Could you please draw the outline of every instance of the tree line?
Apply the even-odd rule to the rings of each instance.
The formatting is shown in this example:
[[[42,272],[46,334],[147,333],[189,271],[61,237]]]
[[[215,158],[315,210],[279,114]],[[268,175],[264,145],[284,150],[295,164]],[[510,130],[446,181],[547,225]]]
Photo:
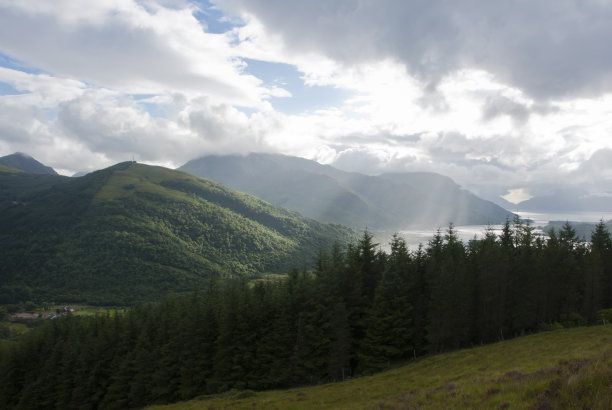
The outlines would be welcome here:
[[[461,243],[452,225],[444,232],[438,231],[427,245],[411,253],[402,237],[393,236],[389,252],[383,252],[367,231],[358,241],[345,248],[335,245],[320,254],[314,270],[291,270],[285,280],[249,282],[242,281],[212,282],[188,297],[169,299],[163,302],[136,306],[124,314],[54,320],[25,336],[22,341],[3,353],[0,363],[0,408],[121,409],[180,400],[231,390],[259,390],[343,380],[354,376],[371,373],[419,356],[495,341],[541,330],[598,323],[602,310],[612,308],[612,239],[602,221],[594,229],[590,242],[579,241],[570,223],[544,237],[536,235],[533,227],[518,220],[506,222],[499,236],[489,229],[482,239]]]

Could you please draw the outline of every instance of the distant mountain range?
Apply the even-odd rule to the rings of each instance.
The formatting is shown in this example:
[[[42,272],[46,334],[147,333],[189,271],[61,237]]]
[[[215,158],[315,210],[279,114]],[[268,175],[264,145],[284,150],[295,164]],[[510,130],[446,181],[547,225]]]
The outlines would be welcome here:
[[[557,221],[550,221],[547,225],[542,227],[542,231],[546,232],[548,234],[553,228],[557,233],[561,231],[566,223],[570,222],[571,227],[575,230],[576,235],[579,239],[583,239],[587,241],[591,240],[592,233],[594,232],[596,227],[596,223],[585,222]],[[605,226],[608,232],[612,232],[612,220],[608,220],[610,221],[605,222]]]
[[[44,165],[36,160],[30,156],[26,154],[17,152],[13,154],[2,157],[0,157],[0,165],[4,165],[8,167],[20,170],[26,172],[36,174],[42,174],[57,175],[57,172],[52,168]]]
[[[0,304],[15,303],[31,300],[37,302],[80,302],[115,305],[128,304],[163,297],[169,293],[190,291],[208,285],[210,278],[255,278],[268,273],[285,273],[292,267],[300,268],[312,266],[319,251],[330,247],[334,242],[345,243],[355,235],[349,229],[336,225],[319,223],[246,194],[233,191],[215,182],[170,169],[126,162],[77,178],[21,172],[0,165]]]
[[[251,154],[247,156],[209,156],[193,160],[180,167],[179,170],[214,180],[231,188],[257,196],[273,204],[295,210],[308,217],[322,221],[338,223],[357,229],[400,230],[415,227],[447,226],[451,222],[457,225],[497,224],[513,218],[512,214],[494,203],[484,200],[461,188],[449,178],[433,173],[402,173],[371,176],[350,172],[346,172],[302,158],[270,154]]]
[[[516,207],[522,211],[541,212],[612,212],[612,196],[590,195],[586,190],[576,189],[560,189],[550,194],[546,195],[536,196],[530,199],[517,204]]]

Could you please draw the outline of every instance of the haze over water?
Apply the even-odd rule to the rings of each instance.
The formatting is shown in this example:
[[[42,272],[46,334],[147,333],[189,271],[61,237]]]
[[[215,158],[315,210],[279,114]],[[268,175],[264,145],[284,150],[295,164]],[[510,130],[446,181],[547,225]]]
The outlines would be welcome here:
[[[521,211],[514,211],[524,220],[532,220],[531,224],[536,228],[535,232],[539,234],[545,234],[542,230],[537,228],[544,227],[552,221],[560,221],[581,222],[596,223],[603,219],[605,221],[612,219],[612,212],[590,212],[544,213]],[[405,240],[410,250],[417,250],[420,243],[425,247],[435,234],[439,227],[442,235],[446,234],[447,226],[434,227],[436,228],[426,229],[404,230],[398,232]],[[502,225],[464,225],[462,226],[455,226],[454,228],[459,239],[466,243],[473,239],[482,239],[487,229],[491,229],[496,235],[500,234],[502,229]]]

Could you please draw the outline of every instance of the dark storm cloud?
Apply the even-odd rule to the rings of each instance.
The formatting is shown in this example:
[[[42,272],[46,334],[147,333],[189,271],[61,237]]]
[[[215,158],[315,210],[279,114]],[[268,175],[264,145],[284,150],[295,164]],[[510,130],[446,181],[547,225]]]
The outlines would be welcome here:
[[[612,2],[592,0],[490,1],[481,0],[461,1],[427,0],[400,1],[360,0],[313,0],[309,1],[265,0],[221,0],[218,4],[234,12],[246,11],[253,14],[271,30],[283,35],[287,48],[302,51],[321,51],[330,57],[350,64],[359,61],[392,57],[401,60],[410,72],[428,83],[434,83],[448,73],[461,68],[483,69],[495,75],[498,79],[521,89],[536,99],[543,100],[581,95],[590,96],[612,91],[612,42]]]

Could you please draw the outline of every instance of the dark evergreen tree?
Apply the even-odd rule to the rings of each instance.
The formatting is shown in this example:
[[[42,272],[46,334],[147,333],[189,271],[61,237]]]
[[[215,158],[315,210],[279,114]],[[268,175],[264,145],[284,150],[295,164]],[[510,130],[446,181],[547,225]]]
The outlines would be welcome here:
[[[251,300],[251,295],[245,283],[230,283],[223,292],[223,299],[222,310],[219,323],[219,330],[217,340],[217,349],[214,361],[214,372],[210,383],[212,390],[216,392],[228,390],[232,388],[245,389],[249,387],[249,380],[252,375],[256,334],[250,331],[256,324],[256,318],[250,316]]]
[[[327,362],[327,368],[329,380],[334,381],[342,381],[352,375],[351,360],[352,348],[352,339],[348,322],[348,313],[343,301],[337,301],[331,308],[331,314],[329,326],[329,350]]]
[[[604,307],[608,308],[612,307],[612,240],[604,222],[601,219],[592,232],[589,251],[585,257],[583,282],[582,314],[589,323],[595,323],[598,319],[597,312]]]
[[[216,349],[216,341],[218,333],[218,307],[220,300],[217,285],[211,280],[208,289],[201,295],[195,292],[191,299],[191,303],[187,303],[184,307],[183,317],[180,323],[180,369],[180,387],[178,393],[182,399],[192,398],[199,394],[212,392],[208,384],[211,377]]]
[[[366,320],[367,326],[366,334],[362,343],[361,354],[361,368],[367,371],[380,370],[388,366],[393,362],[411,357],[414,353],[412,313],[413,307],[411,297],[415,284],[412,262],[404,240],[395,235],[391,243],[391,253],[388,260],[387,268],[382,279],[378,285],[373,305],[369,310]]]
[[[549,237],[541,251],[541,258],[536,270],[538,294],[538,323],[547,323],[558,321],[569,324],[579,319],[579,312],[581,307],[580,298],[583,291],[583,279],[580,272],[580,266],[583,262],[584,256],[584,248],[580,245],[574,229],[567,222],[558,233],[553,228],[549,233]]]
[[[451,223],[444,238],[444,243],[440,244],[440,232],[436,235],[430,245],[431,257],[428,269],[431,293],[428,334],[433,351],[438,351],[457,348],[469,340],[471,333],[471,315],[473,299],[472,289],[473,285],[466,265],[465,250],[463,243],[459,240]]]
[[[476,332],[475,337],[475,342],[490,342],[504,339],[505,326],[506,300],[508,289],[508,256],[504,248],[504,241],[498,242],[494,232],[489,229],[482,240],[470,242],[470,255],[471,267],[476,285],[475,291],[474,319]],[[507,244],[512,244],[511,240],[505,240]]]
[[[509,294],[507,300],[507,309],[509,313],[509,328],[516,334],[521,334],[536,329],[538,322],[537,310],[539,293],[536,274],[538,257],[538,250],[534,247],[535,241],[534,229],[529,222],[523,223],[517,216],[513,223],[513,231],[514,247],[511,251],[509,279]]]
[[[414,356],[426,353],[428,345],[427,335],[428,323],[428,316],[430,297],[430,287],[427,275],[427,255],[420,245],[412,260],[412,266],[414,275],[414,285],[412,293],[409,298],[413,305],[412,314],[413,332]]]
[[[604,308],[612,308],[612,239],[602,219],[596,226],[591,237],[591,251],[597,254],[601,261],[603,269],[602,300],[602,304]]]
[[[262,285],[265,290],[260,292],[261,302],[260,306],[262,318],[257,333],[256,359],[257,364],[253,374],[257,389],[264,389],[282,386],[287,386],[291,384],[291,358],[293,342],[293,334],[291,312],[290,308],[291,302],[288,298],[286,286],[281,283]]]

